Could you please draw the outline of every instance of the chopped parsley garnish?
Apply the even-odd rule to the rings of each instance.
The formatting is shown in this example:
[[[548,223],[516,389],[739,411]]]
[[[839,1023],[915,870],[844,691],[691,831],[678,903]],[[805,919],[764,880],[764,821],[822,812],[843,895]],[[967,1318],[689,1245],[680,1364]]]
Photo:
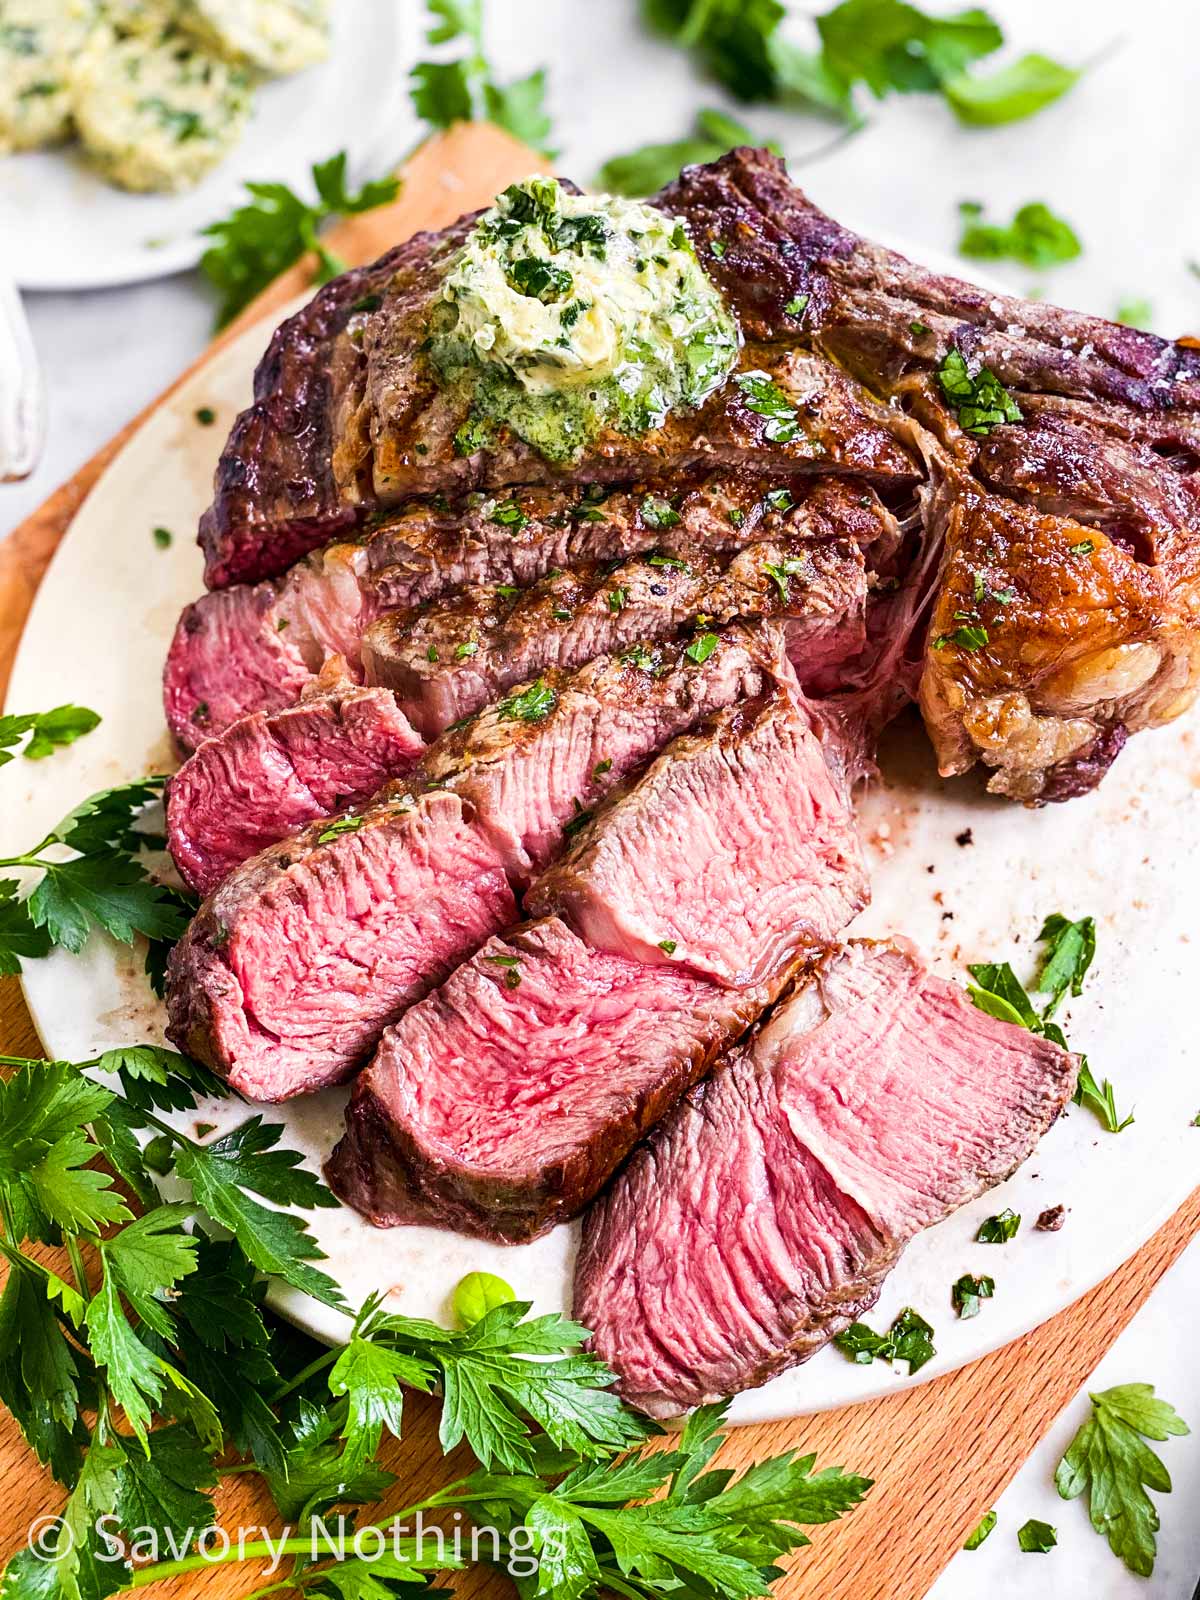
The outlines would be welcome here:
[[[768,491],[764,498],[767,505],[772,509],[780,513],[785,513],[796,504],[791,493],[787,488],[782,487]]]
[[[375,292],[362,297],[353,303],[350,308],[350,316],[369,313],[379,309],[382,304],[382,297]]]
[[[657,649],[653,649],[642,643],[638,643],[630,647],[621,654],[620,658],[623,663],[630,664],[646,671],[656,671],[661,665],[661,654]]]
[[[954,1283],[952,1290],[952,1303],[960,1319],[969,1319],[979,1315],[981,1300],[993,1298],[995,1289],[994,1280],[989,1276],[976,1276],[965,1274]]]
[[[1068,1049],[1062,1029],[1051,1017],[1067,990],[1077,995],[1095,954],[1094,919],[1085,918],[1075,921],[1053,913],[1044,922],[1038,939],[1047,946],[1042,956],[1034,990],[1050,997],[1040,1014],[1008,963],[979,964],[968,967],[974,982],[968,991],[973,1004],[992,1015],[1039,1034]],[[1107,1077],[1099,1085],[1092,1073],[1086,1056],[1082,1056],[1074,1102],[1092,1110],[1108,1132],[1119,1133],[1134,1122],[1132,1114],[1121,1119],[1116,1111],[1113,1087]]]
[[[679,512],[662,496],[648,494],[642,499],[640,510],[643,522],[648,526],[655,529],[662,529],[677,525],[681,520]]]
[[[1154,1570],[1159,1514],[1146,1491],[1170,1492],[1172,1482],[1164,1464],[1145,1442],[1187,1435],[1190,1429],[1170,1404],[1157,1398],[1152,1385],[1132,1383],[1089,1394],[1093,1412],[1076,1435],[1057,1468],[1055,1482],[1060,1496],[1066,1501],[1087,1493],[1092,1527],[1106,1537],[1114,1554],[1134,1573],[1148,1578]]]
[[[1093,553],[1096,547],[1094,541],[1090,539],[1084,539],[1073,544],[1070,548],[1070,552],[1073,557],[1085,557]]]
[[[964,1543],[963,1549],[967,1551],[973,1551],[979,1548],[995,1528],[998,1519],[996,1510],[992,1509],[986,1513]]]
[[[699,635],[689,644],[684,653],[690,660],[699,665],[707,661],[716,648],[720,638],[716,633],[706,632]]]
[[[790,578],[804,570],[804,559],[797,557],[787,557],[780,564],[764,563],[764,570],[778,587],[781,600],[786,603],[790,594]]]
[[[744,397],[747,409],[766,420],[763,432],[766,439],[776,443],[789,443],[800,436],[797,412],[783,391],[766,372],[756,370],[735,375],[734,380]]]
[[[499,525],[509,527],[516,531],[523,529],[529,523],[529,518],[515,499],[496,504],[489,513],[488,520]]]
[[[725,241],[718,239],[711,240],[709,246],[711,253],[715,259],[720,260],[724,259],[727,247]]]
[[[455,659],[460,660],[468,659],[476,655],[479,649],[478,640],[473,640],[463,641],[456,645],[454,652]]]
[[[658,941],[658,948],[669,956],[673,955],[677,948],[677,941],[668,938]]]
[[[746,518],[746,514],[744,510],[737,507],[729,508],[727,515],[728,522],[733,526],[739,528],[744,525]]]
[[[194,413],[195,419],[201,426],[210,426],[214,424],[216,420],[216,412],[212,407],[206,406],[200,406]]]
[[[1029,1519],[1018,1531],[1018,1541],[1020,1549],[1026,1553],[1047,1553],[1057,1545],[1057,1532],[1051,1525],[1036,1519]]]
[[[916,337],[924,337],[930,335],[931,329],[924,322],[917,320],[909,322],[909,331]]]
[[[153,541],[158,548],[163,549],[170,547],[173,541],[173,533],[164,526],[156,526],[153,530]]]
[[[985,436],[997,425],[1022,421],[1022,414],[1019,407],[989,368],[982,368],[973,377],[961,352],[953,348],[948,351],[937,369],[937,377],[946,401],[955,412],[960,426],[966,433],[980,437]]]
[[[490,964],[495,965],[504,969],[503,980],[505,987],[512,989],[518,988],[522,980],[520,969],[520,958],[513,956],[485,956],[484,960]]]
[[[361,815],[352,812],[335,819],[317,836],[317,843],[322,844],[331,841],[342,835],[358,831],[362,826],[365,818]]]
[[[579,799],[575,798],[573,802],[574,808],[574,815],[563,825],[563,833],[565,838],[572,838],[585,827],[594,818],[594,811],[584,808]]]
[[[804,293],[789,300],[784,306],[784,313],[790,317],[798,319],[802,316],[810,301],[810,294]]]
[[[517,720],[529,723],[535,723],[544,719],[553,710],[558,698],[556,690],[540,678],[536,682],[517,694],[502,699],[497,706],[497,715],[506,720]]]
[[[958,206],[963,231],[958,244],[959,254],[972,259],[1006,259],[1018,261],[1039,270],[1077,258],[1082,252],[1082,246],[1071,225],[1039,202],[1023,205],[1016,213],[1012,223],[1003,226],[983,221],[983,208],[978,202],[964,201]]]
[[[680,570],[686,573],[690,571],[688,564],[680,558],[669,556],[660,552],[654,552],[647,559],[647,565],[659,568]]]
[[[939,651],[953,645],[969,652],[977,651],[989,643],[990,636],[987,627],[981,624],[968,624],[939,636],[933,642],[933,648]]]
[[[627,602],[627,591],[622,587],[616,587],[608,592],[607,600],[609,612],[618,613],[623,610]]]
[[[513,263],[508,273],[508,281],[521,295],[536,299],[545,304],[549,304],[566,297],[573,291],[574,283],[570,272],[538,257],[523,257]]]
[[[592,776],[594,780],[608,773],[612,769],[613,763],[611,758],[605,757],[596,763],[592,771]]]
[[[439,652],[436,646],[431,643],[428,647],[426,653],[426,659],[431,663],[435,663],[439,661]]]
[[[554,621],[564,621],[571,620],[574,614],[571,609],[558,605],[553,608],[551,614]]]
[[[933,1328],[910,1306],[899,1314],[886,1335],[877,1334],[866,1324],[857,1321],[834,1337],[833,1344],[857,1364],[869,1365],[876,1359],[888,1361],[904,1360],[908,1362],[910,1375],[914,1374],[934,1356]]]
[[[500,584],[495,587],[496,594],[505,599],[511,599],[520,594],[520,587],[513,585]]]
[[[1007,1243],[1017,1235],[1022,1217],[1009,1208],[1005,1210],[984,1220],[980,1226],[976,1236],[977,1242],[993,1244]]]

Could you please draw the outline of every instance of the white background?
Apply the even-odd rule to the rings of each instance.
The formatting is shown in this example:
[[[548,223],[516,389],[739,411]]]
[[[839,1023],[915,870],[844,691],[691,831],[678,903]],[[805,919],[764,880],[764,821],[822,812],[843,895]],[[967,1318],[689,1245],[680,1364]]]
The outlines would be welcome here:
[[[1039,0],[992,0],[1014,50],[1037,49],[1092,68],[1073,94],[1035,119],[999,130],[963,130],[932,97],[895,98],[875,108],[868,129],[816,160],[836,130],[819,119],[751,107],[738,114],[788,153],[796,176],[835,216],[931,247],[954,248],[958,201],[977,198],[1002,222],[1025,200],[1043,200],[1069,218],[1086,246],[1081,261],[1040,275],[1020,267],[988,266],[1020,293],[1038,288],[1049,298],[1110,316],[1123,299],[1148,299],[1160,333],[1200,332],[1200,281],[1186,267],[1200,256],[1200,13],[1190,0]],[[35,475],[23,485],[0,485],[0,534],[12,527],[203,349],[213,307],[204,287],[188,275],[120,291],[28,297],[27,304],[48,387],[50,428],[46,453]],[[634,0],[488,0],[492,52],[504,74],[549,66],[560,169],[587,184],[604,158],[647,141],[679,137],[698,106],[727,104],[678,52],[639,31]],[[1082,1394],[1067,1410],[998,1505],[1000,1524],[981,1550],[957,1557],[929,1600],[1190,1600],[1200,1574],[1200,1434],[1159,1446],[1177,1486],[1161,1503],[1164,1526],[1157,1572],[1149,1582],[1127,1575],[1089,1527],[1082,1503],[1063,1504],[1053,1491],[1053,1466],[1088,1410]],[[1149,1380],[1200,1431],[1200,1363],[1196,1357],[1200,1246],[1193,1246],[1103,1362],[1090,1387]],[[1059,1547],[1049,1555],[1022,1555],[1015,1531],[1031,1515],[1058,1526]],[[397,155],[411,144],[415,131],[408,122],[394,130]],[[864,1595],[862,1600],[910,1600],[909,1596]],[[418,0],[377,0],[407,6],[417,14]]]

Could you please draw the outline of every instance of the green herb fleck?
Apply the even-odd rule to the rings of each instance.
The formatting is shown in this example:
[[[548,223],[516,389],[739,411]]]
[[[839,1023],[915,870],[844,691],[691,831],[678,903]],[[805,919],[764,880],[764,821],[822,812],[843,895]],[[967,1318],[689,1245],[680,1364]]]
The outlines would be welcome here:
[[[677,948],[677,941],[668,938],[659,941],[658,946],[663,952],[669,956],[673,955]]]
[[[156,546],[161,549],[169,548],[173,541],[173,533],[164,526],[156,526],[153,530],[153,539]]]
[[[934,1356],[933,1329],[912,1307],[904,1309],[895,1320],[886,1335],[877,1334],[864,1323],[857,1321],[834,1337],[833,1344],[857,1364],[870,1365],[875,1358],[887,1361],[904,1360],[908,1362],[910,1375],[914,1374]]]
[[[1052,1526],[1036,1519],[1029,1519],[1018,1531],[1018,1542],[1021,1550],[1026,1553],[1046,1553],[1057,1545],[1057,1532]]]
[[[698,665],[702,664],[707,661],[716,648],[720,638],[716,633],[706,632],[699,635],[689,644],[684,653],[688,658]]]
[[[1008,1207],[1005,1210],[984,1220],[980,1226],[976,1236],[977,1242],[997,1244],[1011,1241],[1017,1235],[1022,1218]]]
[[[351,812],[333,820],[327,828],[318,835],[317,842],[323,844],[345,834],[358,831],[362,826],[365,819],[360,815]]]
[[[214,424],[216,420],[216,412],[212,407],[206,406],[200,406],[194,413],[196,421],[201,425],[206,426],[210,426]]]
[[[963,431],[975,436],[985,436],[997,425],[1022,421],[1022,414],[1017,404],[990,370],[982,367],[973,377],[961,352],[953,348],[948,351],[937,369],[937,376],[946,401],[956,413],[959,424]]]
[[[996,1510],[992,1509],[986,1513],[964,1543],[963,1549],[967,1551],[973,1551],[979,1548],[992,1532],[998,1521]]]
[[[648,526],[655,529],[662,529],[677,525],[681,520],[679,512],[662,496],[648,494],[642,501],[640,510],[643,522]]]
[[[989,1276],[976,1276],[965,1274],[954,1283],[952,1290],[952,1303],[959,1317],[964,1320],[972,1318],[979,1314],[981,1301],[994,1297],[994,1280]]]
[[[518,693],[502,699],[497,706],[497,715],[506,720],[517,720],[532,724],[542,720],[549,715],[557,703],[557,691],[540,678],[531,685]]]
[[[756,370],[735,375],[734,381],[744,396],[747,409],[766,420],[763,432],[766,439],[776,443],[790,443],[800,436],[796,409],[767,372]]]

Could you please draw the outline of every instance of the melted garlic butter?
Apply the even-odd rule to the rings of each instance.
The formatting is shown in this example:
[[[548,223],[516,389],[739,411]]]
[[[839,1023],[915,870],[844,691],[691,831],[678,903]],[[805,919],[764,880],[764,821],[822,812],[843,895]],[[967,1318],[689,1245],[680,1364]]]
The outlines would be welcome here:
[[[696,407],[726,377],[737,352],[738,332],[717,290],[699,265],[684,225],[648,205],[614,197],[570,194],[552,180],[532,180],[509,188],[480,220],[446,272],[432,322],[431,356],[443,381],[470,388],[474,423],[459,442],[466,454],[486,443],[487,425],[502,422],[552,459],[569,458],[607,423],[634,434],[658,425],[674,407]]]

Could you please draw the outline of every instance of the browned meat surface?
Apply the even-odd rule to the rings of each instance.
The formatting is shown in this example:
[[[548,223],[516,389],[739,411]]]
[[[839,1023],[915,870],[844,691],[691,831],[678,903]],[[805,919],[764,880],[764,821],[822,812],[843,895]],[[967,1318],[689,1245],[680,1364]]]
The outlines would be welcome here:
[[[351,541],[339,540],[299,562],[281,579],[215,591],[184,609],[164,669],[164,702],[168,725],[185,751],[250,711],[275,711],[291,705],[332,654],[343,658],[354,675],[362,675],[362,633],[377,618],[412,610],[464,586],[526,587],[553,571],[584,563],[617,561],[655,548],[689,561],[710,553],[732,553],[751,542],[778,537],[851,544],[872,551],[872,566],[894,553],[896,522],[866,483],[852,480],[820,480],[719,474],[661,489],[648,484],[610,492],[595,486],[570,489],[523,488],[498,499],[408,508]],[[645,512],[648,499],[671,516]],[[780,493],[795,503],[781,511]]]

